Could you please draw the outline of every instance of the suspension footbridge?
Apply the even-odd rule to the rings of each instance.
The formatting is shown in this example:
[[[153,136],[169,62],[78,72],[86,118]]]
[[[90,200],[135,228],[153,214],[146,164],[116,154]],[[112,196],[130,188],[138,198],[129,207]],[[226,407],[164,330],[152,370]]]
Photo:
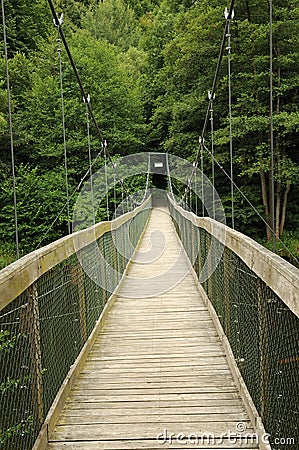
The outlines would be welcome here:
[[[62,23],[49,0],[55,23],[77,79],[86,108],[89,152],[89,169],[74,192],[81,190],[74,215],[76,226],[71,230],[66,148],[64,144],[65,159],[68,235],[22,257],[0,272],[0,443],[2,450],[123,449],[191,448],[280,450],[285,447],[297,450],[299,445],[299,388],[298,377],[299,353],[299,270],[281,258],[234,229],[234,190],[245,196],[234,182],[232,166],[230,176],[232,208],[232,228],[226,226],[223,209],[213,185],[197,167],[202,164],[204,151],[217,163],[213,150],[205,145],[205,134],[209,118],[213,127],[213,101],[223,53],[233,15],[233,0],[227,13],[224,34],[199,146],[193,165],[165,154],[150,153],[142,161],[136,154],[123,163],[112,159],[106,142],[93,113],[89,96],[85,91],[62,29]],[[100,152],[105,162],[102,174],[94,174],[90,151],[89,120],[90,116],[100,139]],[[124,191],[124,178],[146,173],[144,194],[138,199]],[[152,172],[162,180],[164,192],[149,188]],[[105,202],[107,221],[96,222],[96,208]],[[65,143],[62,73],[60,65],[62,116]],[[121,200],[117,206],[115,186],[121,184]],[[18,250],[18,226],[15,191],[16,246]],[[180,198],[175,195],[173,184],[178,179]],[[114,218],[109,199],[109,191],[113,190]],[[4,7],[2,1],[3,27],[5,33]],[[88,176],[87,189],[81,185]],[[232,163],[232,135],[230,149]],[[11,138],[12,162],[14,158]]]
[[[182,448],[254,448],[267,449],[279,439],[293,438],[291,449],[296,447],[298,419],[296,413],[298,402],[297,368],[298,364],[298,270],[250,239],[212,219],[200,218],[176,205],[169,195],[167,207],[153,207],[151,195],[138,208],[111,222],[105,222],[67,237],[24,257],[1,272],[1,334],[3,378],[7,384],[2,396],[1,423],[2,429],[10,430],[17,421],[20,432],[7,434],[2,448],[69,449]],[[95,256],[95,245],[100,248],[110,266],[98,265]],[[95,283],[86,272],[85,266],[94,266]],[[220,242],[220,228],[226,230],[226,243]],[[216,270],[209,272],[214,259],[218,260]],[[75,248],[81,253],[79,264]],[[121,274],[117,279],[112,268]]]
[[[245,423],[252,435],[254,430],[246,413],[227,363],[224,351],[208,311],[196,287],[191,274],[185,275],[188,271],[187,262],[181,254],[177,270],[171,266],[180,252],[178,240],[168,212],[154,208],[152,212],[146,231],[138,249],[141,255],[145,252],[151,233],[155,231],[157,224],[167,240],[162,255],[149,264],[139,264],[139,258],[135,259],[129,271],[130,279],[122,284],[116,295],[114,303],[72,390],[56,425],[49,437],[49,448],[61,448],[61,443],[77,448],[90,448],[90,441],[99,448],[156,448],[169,443],[169,434],[174,433],[177,437],[183,429],[186,436],[200,430],[215,434],[215,441],[230,430],[235,430],[239,422]],[[167,271],[168,279],[172,278],[173,288],[164,293],[164,286],[158,285],[157,294],[143,292],[143,298],[139,298],[141,293],[138,284],[139,280],[158,276],[162,269]],[[182,276],[182,281],[177,283]]]

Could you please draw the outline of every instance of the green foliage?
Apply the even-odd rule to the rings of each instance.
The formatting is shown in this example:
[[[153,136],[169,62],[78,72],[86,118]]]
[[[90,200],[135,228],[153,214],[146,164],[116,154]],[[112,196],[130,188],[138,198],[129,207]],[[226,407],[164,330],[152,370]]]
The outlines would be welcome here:
[[[166,151],[194,160],[207,106],[207,91],[211,88],[225,22],[222,6],[215,0],[192,1],[160,0],[97,0],[75,1],[57,0],[55,4],[58,14],[64,13],[64,31],[86,91],[90,94],[92,107],[111,154],[125,155],[142,151]],[[53,25],[49,9],[44,1],[9,0],[5,3],[8,29],[15,151],[17,169],[18,205],[21,245],[24,252],[35,247],[65,202],[64,157],[58,58],[57,53],[57,31]],[[269,184],[270,166],[269,121],[269,15],[264,3],[253,0],[239,4],[231,26],[232,46],[232,97],[234,174],[235,180],[260,214],[269,221]],[[299,6],[297,0],[288,1],[280,0],[274,4],[274,82],[275,194],[279,211],[279,221],[283,229],[283,201],[286,193],[286,228],[296,229],[299,215],[297,188],[298,183],[299,145],[298,75],[299,51]],[[88,168],[85,106],[63,47],[62,58],[67,150],[70,190],[77,185]],[[13,258],[13,219],[10,151],[4,59],[0,67],[0,203],[2,266]],[[214,103],[215,157],[229,173],[229,124],[227,98],[227,54],[225,50]],[[235,196],[235,212],[237,227],[255,237],[260,235],[263,223],[237,190]],[[228,220],[231,216],[228,180],[216,166],[216,187],[225,205]],[[67,228],[65,211],[47,235],[46,243],[63,235]],[[102,146],[91,122],[91,151],[93,159],[99,152]],[[211,157],[205,153],[205,173],[211,177]],[[106,216],[104,203],[98,211],[98,220]],[[144,181],[141,176],[131,188],[138,190]],[[110,193],[110,206],[113,213],[113,194]],[[205,144],[210,145],[209,126]],[[118,185],[117,200],[122,197]]]
[[[134,11],[137,17],[142,17],[154,9],[162,1],[158,0],[125,0],[125,3],[131,7]]]
[[[22,335],[20,333],[16,335],[11,335],[11,332],[8,330],[0,330],[0,352],[7,351],[8,351],[14,347],[16,343]]]
[[[175,11],[170,2],[164,2],[153,17],[151,30],[145,35],[152,38],[153,46],[148,39],[146,50],[153,56],[155,90],[151,90],[152,104],[150,138],[151,145],[183,156],[196,155],[196,137],[200,134],[207,107],[207,91],[211,88],[224,26],[223,8],[216,2],[201,1]],[[263,7],[260,2],[254,1],[239,5],[231,27],[232,41],[232,88],[234,179],[261,215],[268,219],[262,199],[262,174],[265,180],[264,186],[268,210],[270,201],[269,182],[270,168],[269,117],[269,18],[268,9]],[[274,102],[275,170],[277,217],[280,227],[284,226],[283,218],[285,211],[282,206],[284,195],[298,183],[298,132],[298,75],[297,70],[299,54],[298,23],[298,3],[279,2],[274,8]],[[227,94],[227,55],[225,51],[214,103],[215,155],[220,164],[229,172],[229,128]],[[253,236],[260,234],[263,223],[250,206],[235,194],[235,212],[239,229],[245,230]],[[228,181],[217,167],[217,189],[225,204],[228,219],[230,215]],[[162,29],[169,30],[163,36],[158,33]],[[209,147],[210,138],[209,134],[205,140]],[[205,174],[212,174],[209,165]],[[288,211],[294,206],[288,202]],[[170,29],[165,25],[171,21]],[[204,156],[210,163],[210,157]]]
[[[49,10],[46,3],[42,0],[7,0],[5,3],[5,10],[7,34],[9,56],[13,56],[17,52],[23,52],[27,54],[31,51],[36,49],[40,39],[47,36],[49,29],[49,22],[51,25],[51,20]],[[3,37],[2,21],[1,22],[1,34]]]
[[[15,245],[11,243],[4,242],[0,242],[0,270],[6,266],[12,263],[16,258],[16,252]]]
[[[19,228],[19,234],[22,252],[26,252],[35,248],[39,241],[47,232],[50,225],[55,219],[57,215],[65,203],[65,179],[63,171],[58,169],[54,169],[43,174],[39,172],[38,168],[31,169],[29,166],[20,165],[17,172],[16,182],[17,188],[17,205]],[[0,232],[0,241],[14,242],[14,228],[13,195],[11,179],[3,176],[0,188],[0,218],[2,225]],[[55,227],[50,230],[44,243],[50,242],[60,237],[65,233],[66,227],[66,214],[65,211],[58,219]]]
[[[28,379],[24,380],[19,378],[20,379],[12,379],[8,377],[6,380],[1,383],[0,384],[0,393],[3,394],[4,394],[9,391],[13,391],[21,385],[24,381],[28,381]]]
[[[4,328],[0,330],[0,360],[1,364],[0,385],[0,393],[1,403],[4,407],[5,414],[0,414],[0,443],[5,444],[2,448],[9,449],[11,448],[32,447],[28,442],[33,442],[36,431],[35,427],[37,423],[31,401],[24,408],[24,395],[27,394],[29,399],[33,396],[34,383],[32,377],[31,369],[24,364],[24,356],[26,359],[26,354],[30,340],[27,334],[17,331],[17,329],[9,330]],[[7,323],[3,323],[3,327],[7,327]],[[13,404],[13,408],[6,407]],[[23,357],[23,365],[21,362]]]
[[[78,30],[70,40],[73,55],[87,92],[90,92],[92,106],[100,128],[108,141],[109,148],[112,153],[116,151],[123,154],[138,151],[143,147],[145,128],[143,116],[143,107],[140,92],[140,85],[135,81],[139,74],[130,69],[129,65],[123,65],[121,56],[117,50],[103,41],[96,40],[86,31]],[[34,70],[31,75],[31,85],[25,94],[26,98],[25,106],[16,116],[15,125],[19,135],[19,154],[27,156],[31,164],[40,166],[44,171],[58,166],[63,166],[63,138],[59,76],[55,44],[44,44],[39,56],[34,58]],[[64,99],[68,163],[71,172],[81,175],[87,168],[87,144],[85,110],[76,81],[71,68],[66,59],[66,55],[62,51],[63,67]],[[100,142],[91,123],[93,157],[98,153]],[[130,61],[128,56],[125,61]]]
[[[0,430],[0,443],[3,444],[12,439],[16,439],[17,436],[21,436],[24,434],[29,434],[33,431],[34,427],[34,419],[32,415],[30,415],[23,421],[5,430]]]
[[[82,26],[89,31],[93,38],[100,40],[104,40],[124,51],[128,50],[129,47],[135,44],[137,35],[136,28],[137,22],[135,18],[134,10],[122,0],[108,0],[92,6],[88,12],[84,17],[82,21]]]
[[[285,231],[282,235],[279,241],[276,242],[275,249],[276,253],[294,265],[299,268],[299,232]],[[274,250],[273,245],[273,241],[268,241],[259,239],[261,243],[267,248],[272,251]]]

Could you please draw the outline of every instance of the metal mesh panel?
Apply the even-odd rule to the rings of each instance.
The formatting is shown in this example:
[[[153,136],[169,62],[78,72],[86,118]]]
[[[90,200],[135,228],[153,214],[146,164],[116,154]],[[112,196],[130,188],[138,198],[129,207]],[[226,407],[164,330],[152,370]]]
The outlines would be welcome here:
[[[110,295],[118,284],[129,258],[134,250],[128,243],[130,237],[134,247],[137,244],[150,212],[148,208],[140,211],[137,215],[114,231],[105,233],[96,242],[89,245],[80,251],[80,258],[91,277],[86,274],[78,260],[77,255],[73,255],[57,265],[43,275],[23,293],[0,312],[0,394],[1,398],[0,421],[0,445],[2,450],[30,450],[33,445],[48,411],[62,383],[93,329]],[[98,264],[98,247],[102,251],[109,266]],[[129,248],[129,255],[124,252]]]
[[[73,256],[55,267],[39,279],[37,285],[40,326],[41,346],[41,362],[44,373],[43,377],[44,381],[43,397],[45,410],[48,410],[58,390],[71,366],[82,347],[86,338],[86,332],[83,331],[84,323],[82,308],[82,294],[79,289],[78,264],[75,257]]]
[[[297,450],[299,445],[299,385],[298,380],[299,358],[299,319],[277,295],[245,264],[241,258],[225,247],[220,261],[215,271],[202,285],[213,305],[232,348],[235,359],[267,432],[271,435],[270,440],[271,445],[274,450],[279,450],[287,444],[288,449]],[[213,237],[203,229],[199,229],[199,238],[194,239],[196,226],[190,221],[184,217],[170,204],[171,213],[177,230],[186,251],[191,260],[194,255],[194,248],[198,251],[193,266],[196,272],[200,276],[205,261],[209,261],[208,252],[212,245],[212,258],[216,257],[221,247]]]
[[[20,296],[1,312],[0,339],[0,353],[1,361],[0,384],[1,405],[0,414],[0,436],[1,448],[7,450],[15,448],[31,448],[33,441],[33,435],[37,433],[40,425],[39,411],[40,407],[34,388],[34,381],[36,377],[39,354],[34,342],[37,334],[36,323],[34,319],[35,309],[32,304],[32,300],[29,296],[29,291]]]

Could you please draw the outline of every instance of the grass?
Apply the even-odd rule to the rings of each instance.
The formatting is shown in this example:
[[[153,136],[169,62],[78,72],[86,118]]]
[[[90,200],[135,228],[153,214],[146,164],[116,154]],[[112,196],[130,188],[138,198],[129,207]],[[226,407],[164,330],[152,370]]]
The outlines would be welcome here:
[[[7,266],[16,260],[16,256],[15,245],[10,243],[8,243],[0,242],[0,270]]]
[[[282,236],[280,240],[276,242],[276,253],[285,259],[299,269],[299,232],[285,231]],[[260,243],[273,252],[273,242],[271,241],[267,242],[263,241]]]

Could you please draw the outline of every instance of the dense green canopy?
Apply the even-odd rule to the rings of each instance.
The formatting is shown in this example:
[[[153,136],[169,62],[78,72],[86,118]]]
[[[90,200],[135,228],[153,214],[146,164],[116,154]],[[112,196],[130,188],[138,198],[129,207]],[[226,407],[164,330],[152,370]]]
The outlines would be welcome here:
[[[166,151],[194,161],[208,103],[208,92],[212,84],[225,23],[224,10],[229,4],[217,0],[186,1],[166,0],[105,0],[73,1],[55,0],[58,15],[64,14],[63,29],[86,91],[90,94],[93,111],[109,147],[110,155],[125,155],[142,151]],[[20,240],[22,252],[30,251],[39,243],[65,203],[65,181],[57,34],[47,2],[43,0],[6,0],[5,4],[12,97]],[[234,176],[236,183],[254,206],[255,212],[239,191],[235,190],[235,208],[236,228],[258,239],[270,238],[261,217],[270,223],[271,213],[269,115],[269,13],[268,0],[235,1],[235,16],[231,26],[232,62],[232,93]],[[275,209],[277,238],[283,238],[298,254],[298,235],[296,231],[299,218],[298,184],[299,142],[298,136],[299,122],[298,104],[299,82],[299,0],[277,0],[274,6],[274,105]],[[88,168],[88,146],[86,128],[85,106],[66,54],[62,48],[62,58],[69,181],[69,189],[72,193]],[[13,200],[4,57],[2,57],[0,75],[0,238],[3,255],[13,245],[14,233]],[[229,173],[229,135],[227,53],[225,49],[214,101],[215,155],[220,165]],[[228,223],[231,214],[229,181],[220,167],[216,166],[215,178],[216,188],[226,208]],[[45,238],[44,244],[66,233],[66,215],[65,210]],[[101,143],[91,123],[91,151],[93,160],[101,149]],[[211,178],[211,158],[208,152],[204,156],[205,173]],[[208,148],[211,142],[209,126],[205,140]],[[103,164],[101,156],[95,168]]]

